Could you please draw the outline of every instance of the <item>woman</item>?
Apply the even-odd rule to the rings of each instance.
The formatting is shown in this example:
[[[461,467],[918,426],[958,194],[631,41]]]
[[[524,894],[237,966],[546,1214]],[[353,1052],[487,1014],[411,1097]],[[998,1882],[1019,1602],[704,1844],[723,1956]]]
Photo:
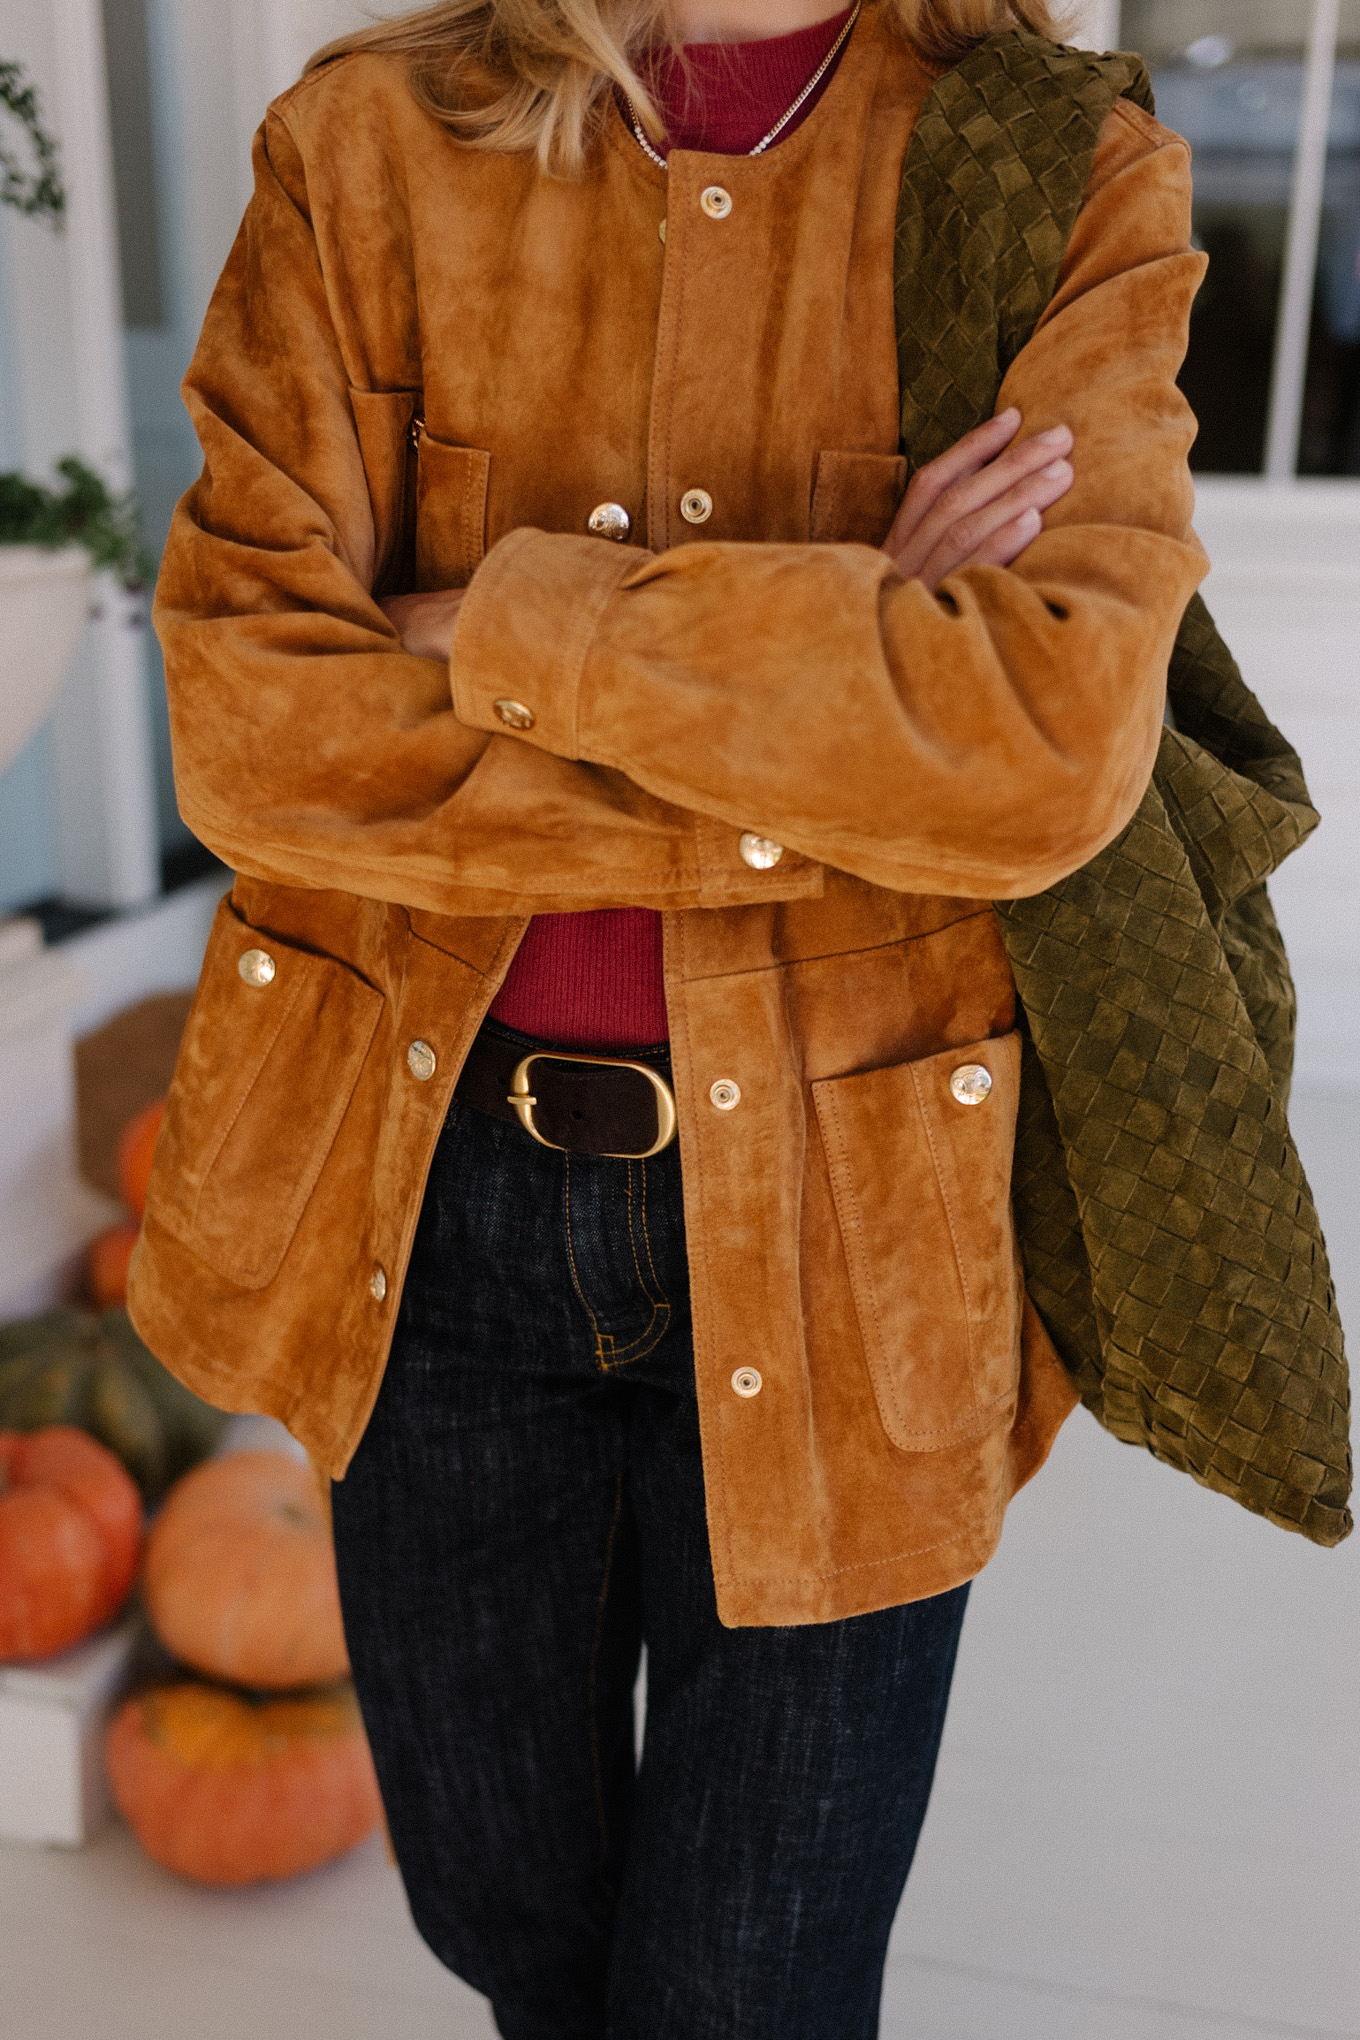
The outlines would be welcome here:
[[[415,1920],[439,1957],[489,1996],[504,2035],[849,2040],[875,2032],[886,1942],[926,1807],[968,1584],[995,1549],[1006,1500],[1041,1464],[1076,1394],[1019,1282],[1008,1192],[1020,1064],[1014,986],[990,901],[1042,891],[1120,832],[1147,786],[1162,720],[1168,652],[1205,562],[1190,530],[1190,417],[1175,388],[1195,286],[1186,149],[1126,100],[1108,115],[1052,306],[1010,369],[998,415],[904,485],[893,296],[894,214],[913,127],[935,80],[992,30],[1052,30],[1037,0],[671,0],[456,0],[335,45],[271,111],[256,146],[256,193],[185,387],[207,465],[178,515],[158,595],[185,818],[241,875],[216,927],[163,1141],[133,1299],[145,1336],[214,1400],[280,1414],[333,1476],[336,1546],[353,1667]],[[646,1743],[636,1777],[631,1693],[647,1643]]]

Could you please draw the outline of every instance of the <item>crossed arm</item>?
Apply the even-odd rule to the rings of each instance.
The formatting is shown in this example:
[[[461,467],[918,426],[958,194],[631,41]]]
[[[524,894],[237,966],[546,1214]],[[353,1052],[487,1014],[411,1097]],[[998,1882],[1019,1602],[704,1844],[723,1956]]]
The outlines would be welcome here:
[[[1009,567],[1039,535],[1045,513],[1073,487],[1073,433],[1063,425],[1017,443],[1023,417],[1013,406],[969,434],[912,478],[883,549],[904,580],[919,580],[934,593],[948,575],[970,565]],[[448,661],[463,589],[392,597],[381,605],[400,635],[405,650],[417,656]]]
[[[692,543],[658,555],[567,534],[518,529],[494,546],[464,593],[378,607],[368,585],[374,529],[349,392],[359,375],[343,352],[308,216],[302,156],[273,116],[251,212],[215,298],[185,390],[205,452],[204,475],[178,510],[158,589],[182,812],[201,839],[244,874],[455,914],[524,913],[603,905],[704,906],[752,881],[734,852],[739,831],[754,828],[807,857],[895,889],[994,898],[1040,891],[1093,856],[1126,822],[1144,791],[1160,733],[1166,666],[1185,604],[1203,573],[1185,459],[1194,424],[1175,383],[1203,261],[1189,247],[1189,163],[1183,146],[1133,126],[1079,219],[1054,305],[1008,372],[1004,412],[914,478],[885,546]],[[494,710],[510,672],[536,726],[508,732]],[[789,859],[760,891],[771,900],[796,881]]]

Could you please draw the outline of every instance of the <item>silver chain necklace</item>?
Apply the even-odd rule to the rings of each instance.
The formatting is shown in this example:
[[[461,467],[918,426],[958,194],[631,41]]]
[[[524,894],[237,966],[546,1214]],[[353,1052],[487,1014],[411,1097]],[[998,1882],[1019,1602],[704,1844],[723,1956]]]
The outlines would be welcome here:
[[[861,12],[862,0],[857,0],[854,9],[826,56],[789,107],[749,153],[751,157],[758,156],[772,144],[803,105],[833,64],[852,32]],[[668,168],[667,160],[649,143],[630,101],[629,108],[629,123],[635,139],[647,156],[664,170]]]

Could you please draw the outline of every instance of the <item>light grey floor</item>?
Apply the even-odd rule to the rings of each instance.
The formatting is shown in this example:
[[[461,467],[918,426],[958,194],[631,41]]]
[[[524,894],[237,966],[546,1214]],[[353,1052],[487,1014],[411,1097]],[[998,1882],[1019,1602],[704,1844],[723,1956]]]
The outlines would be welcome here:
[[[1044,1475],[1013,1507],[1002,1553],[975,1588],[932,1813],[894,1939],[882,2026],[891,2040],[1360,2040],[1360,1549],[1319,1553],[1109,1440],[1078,1412]],[[225,1896],[197,1891],[160,1875],[117,1827],[80,1855],[0,1848],[0,2040],[450,2040],[488,2040],[492,2028],[483,2003],[443,1973],[417,1940],[379,1845],[288,1889]],[[1300,1097],[1295,1121],[1327,1225],[1349,1324],[1360,1322],[1360,1094]]]

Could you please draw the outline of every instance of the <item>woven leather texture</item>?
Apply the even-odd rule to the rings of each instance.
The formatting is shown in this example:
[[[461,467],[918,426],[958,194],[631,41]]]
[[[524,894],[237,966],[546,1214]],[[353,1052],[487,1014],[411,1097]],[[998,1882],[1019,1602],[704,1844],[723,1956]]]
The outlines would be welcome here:
[[[1285,1116],[1294,1036],[1295,996],[1265,880],[1317,824],[1298,757],[1252,696],[1199,597],[1187,610],[1167,680],[1170,719],[1149,790],[1128,829],[1093,861],[1042,896],[997,905],[1027,1027],[1013,1193],[1027,1286],[1086,1405],[1107,1429],[1276,1523],[1331,1546],[1351,1531],[1348,1385],[1343,1340],[1321,1227]],[[1014,31],[983,45],[934,87],[907,157],[899,207],[895,273],[904,450],[919,467],[994,412],[1003,376],[1052,297],[1105,117],[1121,95],[1151,108],[1150,84],[1138,58],[1090,56]]]
[[[1030,336],[1052,296],[1087,185],[1102,124],[1118,97],[1127,96],[1150,109],[1153,89],[1137,56],[1095,57],[1016,30],[990,40],[937,82],[922,109],[904,165],[896,225],[895,290],[903,444],[914,466],[926,465],[993,412],[1001,378]]]

